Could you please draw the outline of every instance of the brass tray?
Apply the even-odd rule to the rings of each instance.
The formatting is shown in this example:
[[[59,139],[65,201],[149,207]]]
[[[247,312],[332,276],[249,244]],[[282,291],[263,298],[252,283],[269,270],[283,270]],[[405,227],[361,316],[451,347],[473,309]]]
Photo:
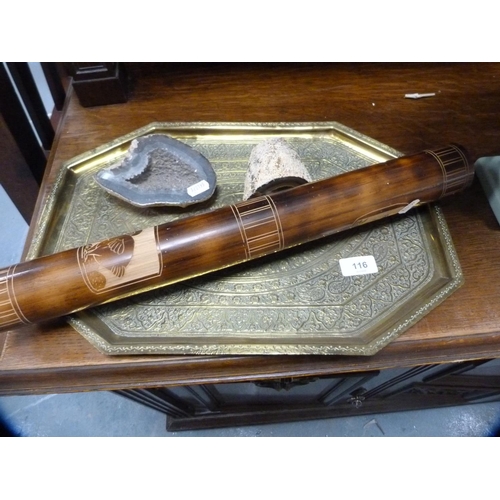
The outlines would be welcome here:
[[[372,355],[396,338],[462,285],[463,276],[442,211],[435,205],[337,235],[275,255],[178,284],[137,295],[74,314],[68,318],[69,323],[100,351],[107,354],[317,354]],[[271,137],[284,137],[298,153],[315,180],[400,156],[398,152],[335,122],[321,123],[238,124],[232,123],[154,123],[68,161],[62,169],[52,191],[28,255],[32,258],[122,234],[240,201],[250,152],[257,143]],[[93,177],[99,169],[109,167],[122,158],[133,139],[151,133],[164,133],[187,143],[211,161],[218,178],[217,192],[208,202],[183,209],[175,207],[138,208],[111,196],[98,186]],[[345,277],[338,266],[343,257],[374,256],[379,272]]]

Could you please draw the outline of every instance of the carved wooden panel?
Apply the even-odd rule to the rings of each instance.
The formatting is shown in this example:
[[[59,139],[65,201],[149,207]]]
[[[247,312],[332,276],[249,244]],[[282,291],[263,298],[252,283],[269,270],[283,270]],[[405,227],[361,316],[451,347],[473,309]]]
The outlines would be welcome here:
[[[164,412],[167,416],[167,428],[171,431],[247,425],[351,416],[459,405],[500,400],[500,361],[489,361],[468,362],[446,365],[430,365],[404,369],[364,372],[328,377],[292,377],[256,382],[246,382],[230,384],[185,386],[163,389],[119,392],[124,396]],[[486,363],[491,364],[486,371],[480,371]]]

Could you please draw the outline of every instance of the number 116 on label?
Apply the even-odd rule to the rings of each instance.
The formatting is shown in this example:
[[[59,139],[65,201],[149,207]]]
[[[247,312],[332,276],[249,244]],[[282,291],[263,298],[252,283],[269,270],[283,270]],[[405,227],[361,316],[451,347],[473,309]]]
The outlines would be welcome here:
[[[374,257],[370,255],[371,256],[366,256],[352,257],[339,260],[341,271],[343,276],[353,276],[360,275],[378,273],[378,268]]]

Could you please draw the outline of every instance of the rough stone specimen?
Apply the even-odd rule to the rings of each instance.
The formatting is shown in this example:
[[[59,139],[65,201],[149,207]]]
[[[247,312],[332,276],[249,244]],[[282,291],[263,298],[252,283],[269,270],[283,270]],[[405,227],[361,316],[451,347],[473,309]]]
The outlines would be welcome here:
[[[293,150],[283,138],[271,138],[257,145],[252,151],[250,156],[249,163],[244,186],[244,199],[269,193],[275,191],[290,188],[313,180],[306,168],[303,164],[295,150]]]

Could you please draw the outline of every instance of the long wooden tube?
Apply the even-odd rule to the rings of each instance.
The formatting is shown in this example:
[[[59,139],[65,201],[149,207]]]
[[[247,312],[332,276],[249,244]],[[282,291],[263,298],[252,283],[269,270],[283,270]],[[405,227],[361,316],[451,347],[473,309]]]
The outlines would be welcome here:
[[[472,182],[474,170],[463,148],[453,145],[395,159],[319,181],[282,191],[140,231],[134,234],[116,237],[22,263],[0,270],[0,330],[61,316],[86,308],[224,268],[320,238],[372,221],[403,212],[409,208],[431,202],[464,189]]]

